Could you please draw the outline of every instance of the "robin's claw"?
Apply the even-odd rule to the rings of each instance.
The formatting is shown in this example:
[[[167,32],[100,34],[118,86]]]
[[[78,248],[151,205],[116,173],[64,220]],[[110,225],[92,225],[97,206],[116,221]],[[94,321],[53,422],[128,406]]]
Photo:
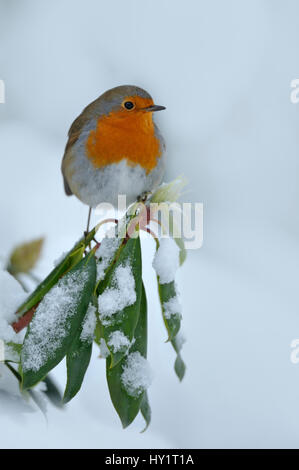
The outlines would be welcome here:
[[[137,199],[138,202],[142,202],[145,203],[149,198],[152,194],[153,193],[149,191],[145,191],[139,195]]]

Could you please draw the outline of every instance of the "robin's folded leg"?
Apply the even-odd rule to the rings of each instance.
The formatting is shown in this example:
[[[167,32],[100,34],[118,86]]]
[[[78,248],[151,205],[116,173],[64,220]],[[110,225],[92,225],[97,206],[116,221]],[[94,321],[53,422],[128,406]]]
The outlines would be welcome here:
[[[137,198],[138,203],[139,202],[143,202],[144,204],[149,198],[152,194],[152,192],[148,191],[144,191],[144,192],[140,194]]]

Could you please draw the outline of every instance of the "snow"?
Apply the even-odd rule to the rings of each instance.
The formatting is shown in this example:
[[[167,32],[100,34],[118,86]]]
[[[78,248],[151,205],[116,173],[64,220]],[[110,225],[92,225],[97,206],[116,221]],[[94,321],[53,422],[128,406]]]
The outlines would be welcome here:
[[[179,331],[175,338],[177,347],[179,351],[181,350],[183,346],[186,342],[186,338],[185,337],[181,331]]]
[[[31,370],[37,371],[54,355],[56,350],[60,347],[69,330],[69,326],[67,322],[76,312],[76,306],[79,298],[85,286],[88,274],[84,271],[77,271],[61,279],[56,286],[53,287],[40,303],[30,324],[30,334],[26,337],[22,351],[22,365],[24,371]]]
[[[96,317],[96,307],[90,303],[84,319],[82,331],[80,337],[81,342],[86,342],[90,343],[93,341],[97,318]]]
[[[102,338],[101,337],[99,346],[100,348],[100,356],[105,359],[106,358],[110,355],[110,352],[108,347],[107,346],[106,342],[104,338]]]
[[[21,343],[23,338],[22,334],[16,334],[10,324],[17,320],[16,312],[19,306],[21,305],[28,295],[23,289],[17,280],[6,271],[2,270],[0,273],[0,338],[6,342],[10,342]]]
[[[4,271],[0,271],[0,287],[1,285],[0,294],[0,315],[8,321],[13,322],[16,318],[15,313],[20,305],[26,298],[29,293],[25,293],[19,282],[12,276],[8,272],[3,270]]]
[[[97,282],[103,279],[105,275],[105,272],[113,258],[122,240],[116,237],[112,238],[106,237],[101,241],[101,244],[96,253],[96,257],[100,260],[97,263]]]
[[[6,342],[10,342],[21,343],[22,341],[22,337],[15,332],[12,327],[7,321],[6,319],[0,317],[0,339]]]
[[[20,396],[19,383],[17,379],[14,376],[3,363],[0,363],[0,390],[3,391],[8,392],[14,395],[15,396]],[[0,396],[0,402],[1,400],[1,394]]]
[[[171,238],[161,238],[159,242],[160,244],[158,249],[155,254],[153,262],[153,266],[156,272],[159,277],[160,284],[166,284],[171,282],[175,280],[176,271],[179,267],[179,255],[180,251],[175,241]]]
[[[112,350],[115,353],[119,351],[124,350],[130,347],[131,343],[129,337],[125,336],[123,332],[119,330],[112,332],[109,337],[108,345]]]
[[[164,313],[164,315],[166,319],[170,319],[171,317],[176,316],[181,317],[181,312],[182,310],[181,305],[179,301],[178,296],[174,296],[166,302],[163,303]]]
[[[116,269],[111,281],[112,287],[107,288],[98,298],[98,307],[100,319],[105,326],[113,324],[113,315],[136,302],[135,282],[131,266],[129,265],[119,265]]]
[[[34,391],[42,392],[46,392],[48,389],[47,384],[44,382],[43,381],[39,382],[34,388]]]
[[[121,377],[122,384],[129,395],[133,397],[137,397],[151,385],[152,379],[152,373],[148,361],[138,352],[134,352],[129,354],[126,360]]]

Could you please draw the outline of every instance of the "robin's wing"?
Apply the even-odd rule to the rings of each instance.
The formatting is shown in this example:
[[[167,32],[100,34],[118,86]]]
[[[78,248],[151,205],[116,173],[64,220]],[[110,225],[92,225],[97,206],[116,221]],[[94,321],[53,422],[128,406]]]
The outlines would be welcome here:
[[[73,194],[64,175],[63,172],[63,171],[62,169],[63,179],[65,192],[67,196],[71,196]]]
[[[71,190],[67,181],[67,179],[64,170],[65,156],[66,158],[67,151],[65,151],[62,161],[61,169],[63,178],[64,188],[65,192],[67,196],[71,196],[73,194]]]
[[[65,155],[69,149],[75,144],[78,139],[83,128],[86,123],[87,119],[86,118],[86,108],[75,120],[72,124],[69,130],[68,135],[68,139],[65,150]]]
[[[68,134],[68,140],[66,145],[61,167],[62,175],[63,175],[64,187],[66,195],[70,196],[73,194],[68,183],[64,170],[64,165],[67,153],[71,150],[72,146],[75,144],[79,137],[82,129],[86,122],[85,116],[83,116],[84,111],[73,123],[70,128]]]
[[[66,156],[68,152],[77,140],[80,134],[80,129],[81,131],[82,125],[80,124],[80,120],[81,114],[72,124],[68,133],[68,140],[65,149],[64,155],[62,161],[61,169],[63,177],[64,187],[66,195],[70,196],[73,194],[68,183],[64,170],[64,165],[66,160]]]
[[[66,195],[71,195],[73,194],[68,183],[64,170],[64,165],[67,153],[71,150],[72,147],[77,141],[85,124],[93,117],[95,107],[97,106],[98,100],[95,101],[88,105],[83,111],[75,120],[72,124],[69,130],[68,135],[68,140],[66,145],[61,168],[63,176],[64,182],[64,186]]]

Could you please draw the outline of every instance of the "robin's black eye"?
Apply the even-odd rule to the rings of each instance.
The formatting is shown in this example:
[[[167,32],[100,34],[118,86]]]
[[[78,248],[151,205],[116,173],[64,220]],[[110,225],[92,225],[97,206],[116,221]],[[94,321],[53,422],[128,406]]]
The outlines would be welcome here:
[[[125,101],[124,103],[124,107],[128,110],[132,110],[134,107],[134,103],[131,101]]]

